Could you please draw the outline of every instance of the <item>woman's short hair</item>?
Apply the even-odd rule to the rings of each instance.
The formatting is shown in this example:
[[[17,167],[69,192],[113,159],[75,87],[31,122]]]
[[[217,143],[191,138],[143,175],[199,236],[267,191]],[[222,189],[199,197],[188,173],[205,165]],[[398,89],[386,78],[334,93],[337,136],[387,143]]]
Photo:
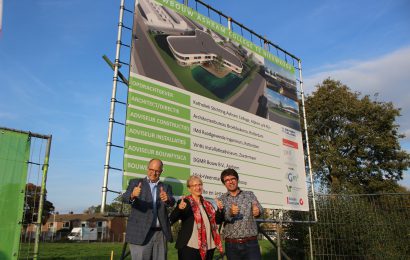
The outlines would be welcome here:
[[[199,176],[193,175],[191,176],[187,179],[187,187],[190,187],[190,183],[195,179],[200,181],[201,184],[203,184],[202,180]]]

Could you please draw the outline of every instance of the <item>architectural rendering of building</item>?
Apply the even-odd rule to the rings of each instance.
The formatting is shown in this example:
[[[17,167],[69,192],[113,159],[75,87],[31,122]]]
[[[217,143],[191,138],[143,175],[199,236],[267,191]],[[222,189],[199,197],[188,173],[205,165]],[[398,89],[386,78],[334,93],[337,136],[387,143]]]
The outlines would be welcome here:
[[[224,67],[238,74],[242,73],[242,64],[238,57],[217,43],[215,41],[210,34],[200,30],[195,30],[195,36],[168,36],[167,41],[174,56],[178,63],[183,66],[188,66],[197,64],[201,64],[219,59]]]
[[[164,31],[177,31],[184,32],[182,31],[192,30],[184,20],[177,13],[158,4],[153,1],[145,0],[139,0],[138,2],[140,10],[146,21],[146,24],[152,29]]]

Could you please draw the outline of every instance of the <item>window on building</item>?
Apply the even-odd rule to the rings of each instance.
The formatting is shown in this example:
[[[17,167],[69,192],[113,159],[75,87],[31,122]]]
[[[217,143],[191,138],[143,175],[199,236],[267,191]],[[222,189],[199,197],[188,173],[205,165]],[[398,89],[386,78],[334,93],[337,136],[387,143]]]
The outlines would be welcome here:
[[[63,223],[63,228],[70,228],[70,222],[66,221],[64,222]]]
[[[97,223],[97,227],[102,227],[103,226],[103,222],[102,221],[98,221]]]

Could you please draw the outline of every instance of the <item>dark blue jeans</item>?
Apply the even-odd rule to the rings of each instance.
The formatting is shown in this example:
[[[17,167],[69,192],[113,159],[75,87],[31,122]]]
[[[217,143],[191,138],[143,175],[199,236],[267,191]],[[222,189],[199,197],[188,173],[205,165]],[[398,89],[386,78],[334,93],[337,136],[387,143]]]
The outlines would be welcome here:
[[[261,259],[261,255],[259,245],[257,240],[253,240],[245,243],[230,243],[226,242],[225,244],[225,248],[226,254],[228,260],[259,260]]]

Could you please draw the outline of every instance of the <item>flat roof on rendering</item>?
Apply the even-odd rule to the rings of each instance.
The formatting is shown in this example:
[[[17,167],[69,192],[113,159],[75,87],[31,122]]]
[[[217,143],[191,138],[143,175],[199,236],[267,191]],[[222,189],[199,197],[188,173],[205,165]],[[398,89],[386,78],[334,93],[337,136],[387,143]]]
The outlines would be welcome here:
[[[146,22],[149,26],[164,30],[169,29],[180,31],[184,31],[190,29],[186,22],[174,11],[164,7],[158,4],[154,1],[146,0],[140,0],[135,4],[139,4],[140,10],[144,13],[146,18]]]
[[[179,53],[188,55],[203,54],[213,54],[221,56],[223,59],[228,61],[238,67],[243,67],[238,57],[221,46],[215,42],[211,35],[207,33],[200,30],[195,30],[195,36],[169,36],[167,40],[174,50]]]

